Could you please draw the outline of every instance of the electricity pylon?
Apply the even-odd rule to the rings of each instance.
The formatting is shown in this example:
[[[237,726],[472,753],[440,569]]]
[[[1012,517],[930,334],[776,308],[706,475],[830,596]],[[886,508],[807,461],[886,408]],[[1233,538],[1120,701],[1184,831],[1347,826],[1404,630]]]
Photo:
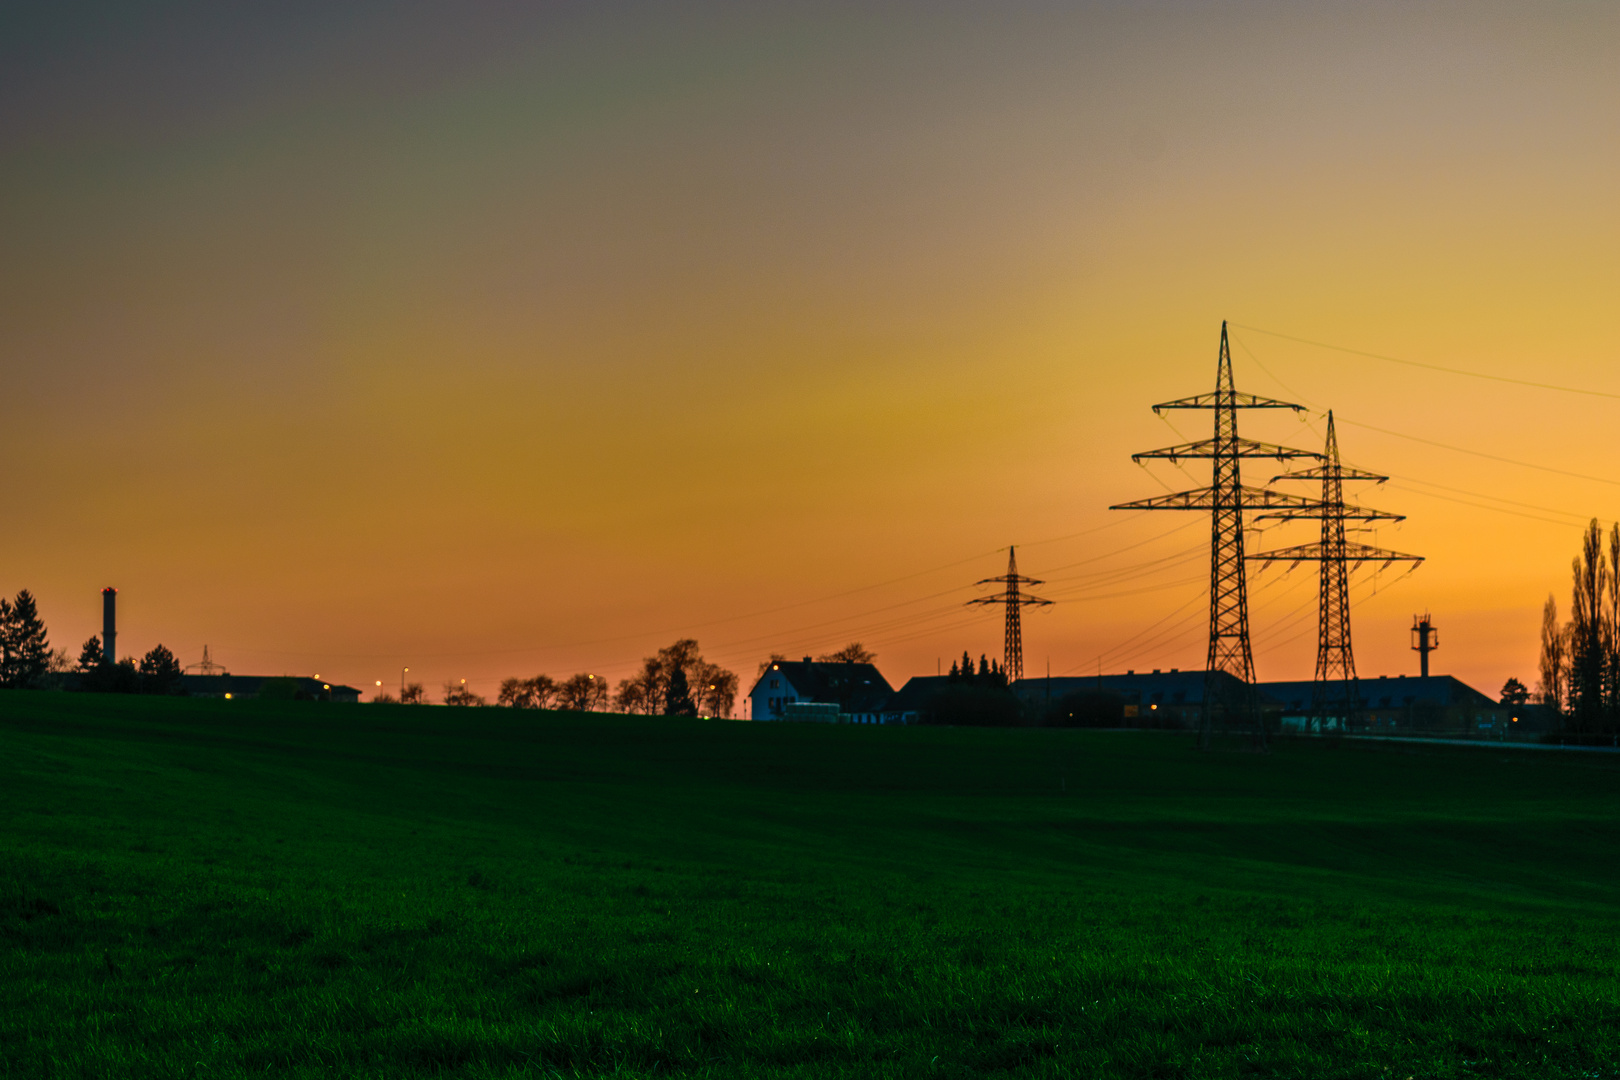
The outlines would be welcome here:
[[[1359,707],[1358,685],[1351,640],[1349,590],[1349,564],[1371,563],[1422,562],[1424,558],[1347,541],[1346,522],[1402,521],[1405,517],[1345,503],[1343,495],[1344,481],[1385,482],[1387,477],[1341,465],[1332,411],[1328,413],[1325,451],[1321,465],[1280,475],[1272,480],[1320,480],[1322,487],[1321,501],[1308,508],[1280,510],[1258,516],[1270,520],[1321,520],[1320,542],[1253,554],[1248,559],[1258,562],[1319,562],[1319,641],[1312,697],[1312,720],[1320,726],[1334,716],[1347,728]]]
[[[1005,604],[1005,649],[1003,669],[1010,685],[1023,677],[1020,610],[1026,606],[1049,606],[1054,602],[1020,591],[1020,585],[1032,586],[1043,584],[1041,580],[1018,575],[1014,548],[1009,546],[1009,561],[1007,575],[983,579],[976,585],[1001,584],[1006,587],[1002,593],[980,597],[967,601],[967,605],[989,606],[995,604]]]
[[[209,647],[206,643],[203,647],[203,656],[200,663],[188,666],[185,670],[189,672],[194,670],[203,675],[214,675],[229,674],[224,667],[212,661],[209,652]]]
[[[1213,439],[1133,455],[1133,461],[1160,459],[1175,462],[1183,458],[1212,460],[1212,483],[1210,487],[1118,504],[1110,509],[1210,511],[1212,523],[1210,586],[1210,631],[1200,726],[1200,748],[1210,748],[1215,720],[1237,718],[1253,727],[1257,744],[1264,746],[1265,734],[1254,687],[1255,675],[1249,630],[1242,514],[1247,509],[1304,509],[1314,505],[1310,500],[1264,488],[1244,487],[1238,466],[1242,458],[1321,458],[1320,454],[1241,438],[1237,432],[1237,409],[1288,409],[1303,413],[1304,406],[1237,392],[1234,388],[1226,324],[1223,320],[1215,392],[1153,405],[1156,414],[1169,409],[1211,409],[1214,413]],[[1221,679],[1222,672],[1240,681],[1241,689],[1235,689]]]

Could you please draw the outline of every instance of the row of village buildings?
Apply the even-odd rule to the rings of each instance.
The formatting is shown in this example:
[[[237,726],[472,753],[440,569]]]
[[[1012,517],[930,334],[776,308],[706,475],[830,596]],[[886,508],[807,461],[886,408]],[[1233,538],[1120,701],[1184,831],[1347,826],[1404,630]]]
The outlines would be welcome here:
[[[808,657],[800,661],[778,661],[762,672],[747,698],[745,719],[890,725],[941,722],[934,713],[943,697],[961,683],[949,676],[914,676],[896,690],[873,663],[816,662]],[[1495,738],[1534,737],[1549,727],[1541,706],[1501,704],[1450,675],[1401,676],[1359,680],[1356,688],[1360,707],[1352,723],[1361,732],[1459,734]],[[1194,728],[1198,724],[1207,682],[1203,670],[1171,670],[1089,676],[1041,677],[1018,680],[1009,689],[1023,717],[1032,722],[1061,722],[1066,702],[1108,700],[1121,727]],[[1259,705],[1275,729],[1300,731],[1336,729],[1342,720],[1312,714],[1313,682],[1307,681],[1257,683]],[[183,691],[193,696],[252,698],[265,680],[256,676],[186,675]],[[296,697],[356,703],[360,690],[307,678],[276,681],[296,684]],[[1223,673],[1217,678],[1238,682]]]
[[[808,657],[798,662],[780,661],[763,672],[749,695],[750,720],[812,720],[866,724],[910,724],[931,722],[930,710],[955,683],[951,676],[913,677],[896,691],[873,664],[815,662]],[[1360,706],[1351,722],[1361,732],[1439,732],[1501,738],[1536,735],[1548,726],[1540,706],[1502,704],[1450,675],[1400,676],[1358,680],[1355,693]],[[1051,718],[1067,701],[1112,699],[1122,727],[1196,728],[1206,689],[1205,671],[1157,670],[1092,676],[1026,678],[1009,687],[1027,718]],[[1259,682],[1255,687],[1262,712],[1280,729],[1302,731],[1338,728],[1342,718],[1312,715],[1312,681]],[[1221,673],[1216,677],[1242,687],[1234,677]]]

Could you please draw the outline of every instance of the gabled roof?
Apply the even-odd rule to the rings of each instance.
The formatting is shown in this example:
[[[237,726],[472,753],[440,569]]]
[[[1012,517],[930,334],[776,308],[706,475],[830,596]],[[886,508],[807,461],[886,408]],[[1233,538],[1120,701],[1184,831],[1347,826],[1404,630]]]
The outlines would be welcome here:
[[[1026,678],[1014,684],[1014,692],[1023,700],[1049,699],[1055,702],[1065,695],[1078,692],[1101,692],[1121,695],[1126,704],[1202,705],[1206,672],[1198,669],[1179,671],[1127,672],[1123,674]],[[1218,672],[1216,678],[1233,690],[1242,686],[1241,680],[1225,672]],[[1267,699],[1263,684],[1257,684],[1260,688],[1261,703],[1266,705]]]
[[[1360,707],[1364,709],[1399,708],[1420,704],[1439,706],[1494,707],[1497,702],[1451,675],[1361,678],[1357,680],[1356,689]],[[1314,685],[1310,680],[1260,683],[1262,691],[1282,703],[1285,711],[1308,709],[1311,704]]]
[[[800,661],[778,661],[761,673],[760,680],[773,675],[786,679],[802,701],[838,704],[844,712],[876,712],[893,693],[892,687],[872,663],[820,662],[807,659]],[[758,679],[749,696],[760,686]]]
[[[904,713],[912,713],[921,712],[928,704],[932,696],[954,682],[961,682],[946,676],[920,676],[909,679],[888,701],[884,706],[885,712]]]

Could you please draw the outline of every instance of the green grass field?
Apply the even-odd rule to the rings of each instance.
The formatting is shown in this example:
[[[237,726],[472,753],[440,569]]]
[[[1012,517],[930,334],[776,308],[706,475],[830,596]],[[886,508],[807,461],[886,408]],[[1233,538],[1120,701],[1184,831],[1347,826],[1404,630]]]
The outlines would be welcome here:
[[[1284,742],[1268,754],[1194,751],[1188,736],[1155,733],[795,726],[469,709],[222,702],[11,692],[0,698],[0,1069],[3,1077],[476,1076],[1620,1077],[1620,758],[1593,754]]]

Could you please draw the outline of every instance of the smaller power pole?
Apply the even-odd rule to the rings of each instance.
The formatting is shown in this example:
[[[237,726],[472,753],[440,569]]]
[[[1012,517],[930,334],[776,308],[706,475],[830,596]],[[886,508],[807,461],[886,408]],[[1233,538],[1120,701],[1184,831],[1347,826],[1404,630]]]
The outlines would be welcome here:
[[[1054,602],[1020,591],[1020,585],[1040,585],[1042,581],[1020,575],[1017,570],[1014,547],[1009,547],[1009,561],[1007,575],[980,580],[977,585],[1000,584],[1006,586],[1003,592],[966,601],[969,606],[985,606],[1000,604],[1005,606],[1005,641],[1003,670],[1010,684],[1021,680],[1023,676],[1021,623],[1020,609],[1025,606],[1049,606]]]
[[[1431,617],[1427,612],[1420,616],[1414,616],[1414,624],[1411,631],[1413,638],[1412,649],[1419,652],[1421,677],[1427,678],[1429,674],[1429,653],[1439,647],[1437,629],[1432,625]]]
[[[206,643],[203,647],[203,654],[201,662],[186,668],[187,672],[195,670],[200,674],[209,676],[230,674],[223,666],[212,661],[209,652],[209,647]]]

